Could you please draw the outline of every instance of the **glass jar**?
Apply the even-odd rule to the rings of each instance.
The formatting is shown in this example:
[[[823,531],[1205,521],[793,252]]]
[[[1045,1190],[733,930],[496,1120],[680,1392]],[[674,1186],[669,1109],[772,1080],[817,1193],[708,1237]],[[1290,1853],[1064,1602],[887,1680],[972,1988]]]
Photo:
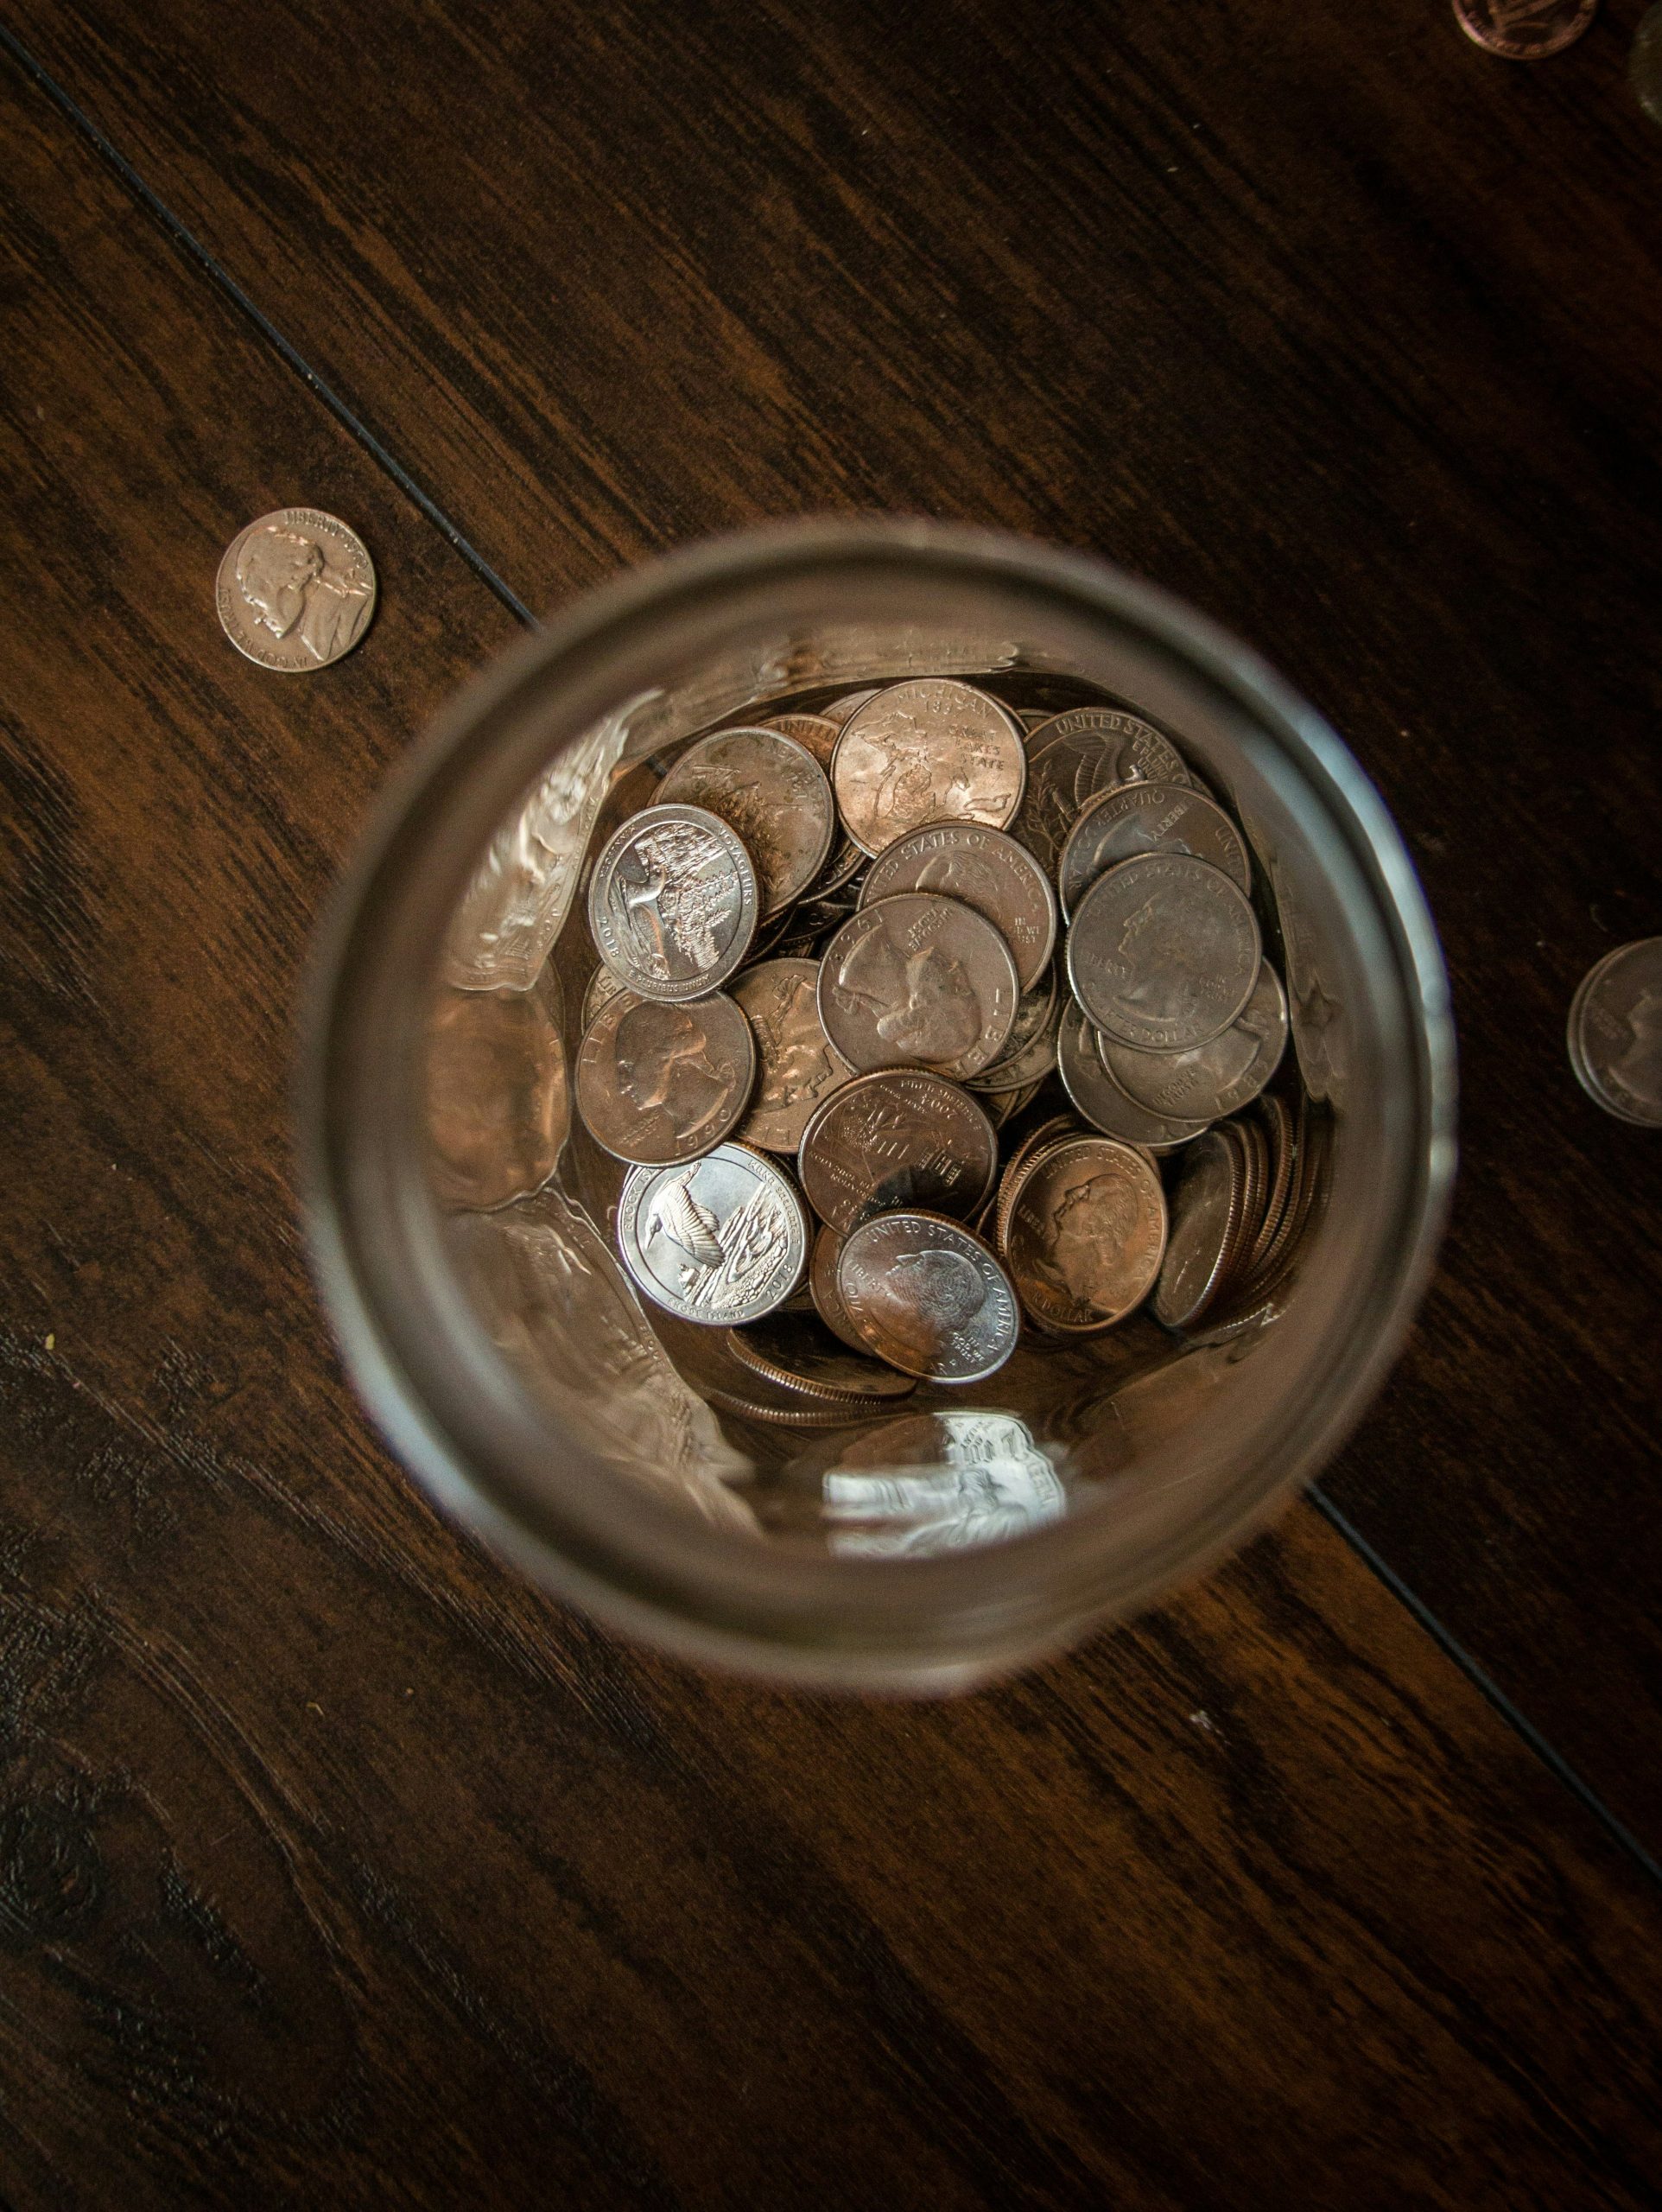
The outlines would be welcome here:
[[[485,672],[454,702],[389,791],[325,928],[313,987],[301,1090],[314,1264],[352,1376],[390,1444],[437,1502],[548,1586],[612,1625],[690,1656],[778,1680],[849,1688],[955,1688],[1052,1652],[1101,1620],[1126,1615],[1235,1547],[1340,1446],[1396,1355],[1430,1270],[1453,1172],[1455,1071],[1444,968],[1414,870],[1380,799],[1333,731],[1254,654],[1179,603],[1088,556],[922,521],[784,524],[695,547],[587,595]],[[942,1410],[769,1443],[717,1417],[678,1370],[615,1258],[606,1203],[570,1122],[568,1081],[587,966],[582,870],[596,835],[650,798],[654,771],[683,739],[766,701],[822,699],[912,675],[951,673],[1023,685],[1041,704],[1106,693],[1176,736],[1190,764],[1238,815],[1258,859],[1267,944],[1285,959],[1297,1067],[1329,1130],[1325,1194],[1280,1297],[1247,1326],[1178,1339],[1145,1320],[1007,1388],[996,1377]]]

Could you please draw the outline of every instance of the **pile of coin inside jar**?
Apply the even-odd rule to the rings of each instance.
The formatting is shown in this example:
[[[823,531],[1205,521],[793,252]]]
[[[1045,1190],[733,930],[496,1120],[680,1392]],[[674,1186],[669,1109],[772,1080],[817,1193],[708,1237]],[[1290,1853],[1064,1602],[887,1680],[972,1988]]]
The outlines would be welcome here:
[[[694,741],[592,860],[587,913],[599,962],[585,1004],[574,1096],[587,1130],[629,1169],[617,1205],[617,1245],[638,1289],[682,1320],[726,1329],[731,1357],[802,1403],[802,1416],[874,1408],[917,1382],[975,1383],[1002,1367],[1023,1334],[1054,1344],[1105,1332],[1141,1307],[1179,1332],[1266,1312],[1316,1198],[1322,1145],[1297,1083],[1266,1092],[1288,1040],[1287,999],[1263,949],[1246,841],[1159,728],[1113,704],[1021,714],[974,683],[929,676],[854,694],[812,712],[767,712]]]

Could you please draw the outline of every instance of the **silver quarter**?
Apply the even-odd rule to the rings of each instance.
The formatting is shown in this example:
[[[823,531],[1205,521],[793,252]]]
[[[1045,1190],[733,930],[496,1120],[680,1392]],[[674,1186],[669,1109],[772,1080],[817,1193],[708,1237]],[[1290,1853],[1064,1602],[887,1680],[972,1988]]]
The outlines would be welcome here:
[[[602,1008],[583,1037],[576,1061],[575,1098],[586,1127],[606,1151],[630,1162],[661,1166],[684,1163],[708,1152],[732,1132],[745,1114],[756,1077],[758,1056],[748,1022],[733,999],[716,992],[689,1004],[661,1003],[622,992]]]
[[[1067,837],[1058,861],[1057,884],[1063,912],[1070,918],[1091,884],[1114,865],[1145,852],[1187,853],[1221,868],[1246,893],[1251,890],[1251,867],[1245,842],[1237,826],[1216,804],[1195,789],[1151,783],[1142,783],[1105,791],[1090,800]]]
[[[735,1359],[779,1388],[809,1399],[829,1402],[884,1401],[907,1396],[916,1387],[916,1380],[859,1351],[851,1351],[831,1339],[824,1325],[813,1314],[777,1313],[730,1332],[724,1341]]]
[[[853,1071],[828,1040],[820,1020],[817,1001],[818,962],[806,958],[776,958],[748,968],[734,982],[733,993],[755,1039],[760,1070],[749,1110],[738,1133],[743,1141],[769,1150],[796,1154],[812,1116],[830,1095],[850,1079]]]
[[[1009,1039],[999,1058],[967,1085],[977,1093],[1002,1095],[1042,1080],[1056,1066],[1056,1040],[1062,994],[1053,966],[1034,988],[1022,995]]]
[[[1618,1118],[1643,1127],[1662,1127],[1662,936],[1632,942],[1606,955],[1585,976],[1572,1005],[1568,1030],[1570,1057],[1578,1080],[1597,1104]]]
[[[799,1155],[799,1174],[804,1195],[821,1220],[845,1236],[877,1212],[898,1207],[920,1208],[965,1218],[977,1211],[992,1190],[997,1166],[997,1138],[986,1113],[965,1090],[924,1070],[895,1070],[856,1077],[831,1096],[808,1124]]]
[[[264,668],[281,674],[314,672],[339,660],[361,640],[372,618],[377,595],[376,570],[359,537],[339,518],[320,511],[293,507],[271,512],[246,526],[232,542],[221,561],[216,582],[216,606],[225,633],[239,652]]]
[[[1092,1023],[1119,1042],[1162,1051],[1186,1050],[1207,1042],[1229,1027],[1246,1007],[1256,982],[1260,954],[1259,925],[1246,897],[1223,872],[1188,855],[1151,854],[1123,861],[1096,880],[1084,895],[1068,933],[1065,958],[1069,982]]]
[[[596,968],[586,989],[581,1012],[582,1028],[586,1032],[605,1005],[626,991],[626,988],[602,961]]]
[[[694,744],[672,766],[658,790],[658,802],[700,806],[725,821],[742,840],[758,876],[764,921],[782,912],[813,884],[829,856],[836,825],[835,807],[825,772],[805,747],[775,728],[758,727],[722,730]]]
[[[1007,1274],[984,1243],[955,1222],[922,1211],[882,1214],[856,1230],[846,1240],[838,1260],[838,1286],[852,1324],[866,1347],[905,1373],[945,1383],[974,1383],[998,1371],[1014,1351],[1019,1333],[1019,1308]]]
[[[1179,1052],[1151,1052],[1104,1039],[1101,1052],[1109,1071],[1126,1095],[1153,1112],[1200,1121],[1217,1120],[1238,1111],[1261,1092],[1281,1063],[1288,1036],[1288,1008],[1281,981],[1267,960],[1262,962],[1249,1005],[1233,1025],[1208,1044]]]
[[[1142,780],[1183,787],[1193,781],[1177,751],[1160,731],[1135,715],[1108,708],[1086,706],[1049,717],[1027,736],[1029,763],[1025,795],[1012,831],[1054,876],[1062,849],[1081,810],[1101,791]]]
[[[733,1326],[759,1318],[788,1300],[802,1280],[807,1260],[809,1227],[806,1211],[791,1182],[771,1160],[745,1146],[730,1141],[688,1166],[632,1169],[624,1183],[618,1211],[618,1243],[631,1274],[645,1294],[680,1318],[703,1325]]]
[[[929,824],[896,838],[872,862],[863,882],[861,906],[904,892],[928,892],[955,898],[973,907],[997,927],[1012,952],[1021,989],[1030,991],[1046,971],[1056,938],[1056,903],[1049,880],[1031,852],[1005,834],[974,823],[951,821]]]
[[[1167,1234],[1166,1210],[1159,1173],[1141,1152],[1104,1136],[1079,1135],[1044,1147],[1024,1176],[1000,1230],[999,1246],[1024,1310],[1040,1326],[1056,1333],[1090,1334],[1111,1326],[1142,1303],[1160,1272]]]
[[[996,1059],[1010,1035],[1020,996],[1013,957],[999,931],[970,906],[935,893],[901,893],[863,908],[838,931],[825,950],[818,987],[820,1015],[828,1038],[851,1065],[861,1071],[920,1065],[958,1082],[977,1073]]]
[[[1246,1179],[1243,1154],[1221,1128],[1206,1131],[1186,1152],[1173,1192],[1167,1249],[1151,1303],[1155,1316],[1170,1328],[1183,1329],[1197,1321],[1221,1287],[1240,1235]]]
[[[719,988],[739,968],[756,930],[758,895],[754,869],[739,836],[720,818],[697,806],[659,804],[638,812],[621,825],[600,852],[589,880],[588,909],[591,931],[600,957],[626,988],[646,998],[665,1001],[693,1000]]]
[[[1057,1034],[1057,1069],[1065,1092],[1079,1114],[1100,1132],[1162,1154],[1194,1139],[1208,1124],[1153,1114],[1128,1097],[1113,1080],[1099,1050],[1098,1035],[1077,1003],[1070,999],[1063,1007]]]
[[[860,707],[845,725],[833,761],[832,779],[841,818],[849,835],[869,854],[879,854],[897,837],[927,823],[967,819],[1002,830],[1013,818],[1022,798],[1026,760],[1018,724],[1004,707],[984,692],[951,678],[929,677],[891,685]]]

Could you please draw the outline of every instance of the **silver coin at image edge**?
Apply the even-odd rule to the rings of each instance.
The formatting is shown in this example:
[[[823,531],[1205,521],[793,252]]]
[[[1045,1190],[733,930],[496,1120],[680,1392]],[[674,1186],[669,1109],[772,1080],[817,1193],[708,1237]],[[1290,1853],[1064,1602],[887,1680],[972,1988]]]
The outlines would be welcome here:
[[[227,638],[244,656],[274,673],[313,673],[343,658],[365,636],[376,607],[377,582],[373,563],[360,537],[336,517],[308,507],[289,507],[261,517],[237,534],[222,558],[215,582],[216,609]]]
[[[1607,1113],[1640,1127],[1662,1128],[1662,936],[1632,942],[1605,955],[1585,976],[1573,1002],[1567,1030],[1571,1066],[1585,1090]]]

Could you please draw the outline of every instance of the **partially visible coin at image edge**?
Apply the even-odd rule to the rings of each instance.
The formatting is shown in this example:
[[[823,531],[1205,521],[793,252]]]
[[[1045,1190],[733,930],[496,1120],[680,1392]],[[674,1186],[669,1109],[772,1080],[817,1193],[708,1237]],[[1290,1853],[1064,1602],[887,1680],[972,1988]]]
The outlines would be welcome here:
[[[1452,0],[1456,18],[1464,34],[1486,52],[1513,60],[1539,60],[1562,51],[1584,33],[1596,11],[1597,0]]]
[[[216,607],[227,638],[245,657],[275,673],[312,673],[340,659],[363,639],[374,610],[377,587],[373,565],[361,538],[339,518],[318,510],[295,507],[271,512],[247,525],[232,542],[221,560],[216,581]]]

